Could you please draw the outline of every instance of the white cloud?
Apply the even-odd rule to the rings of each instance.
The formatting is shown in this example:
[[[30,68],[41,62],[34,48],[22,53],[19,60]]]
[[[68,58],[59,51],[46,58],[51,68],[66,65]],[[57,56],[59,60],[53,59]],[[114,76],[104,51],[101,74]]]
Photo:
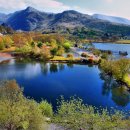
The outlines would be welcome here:
[[[0,11],[1,9],[4,13],[4,11],[8,12],[13,11],[18,9],[22,9],[22,8],[26,7],[26,5],[24,1],[22,0],[7,0],[9,1],[4,0],[0,0]]]
[[[52,12],[50,11],[57,12],[70,9],[70,7],[65,5],[62,3],[55,0],[7,0],[9,1],[5,0],[0,0],[0,11],[5,12],[12,12],[14,11],[23,9],[29,6],[31,6],[38,9],[43,11],[47,11]]]
[[[114,1],[112,0],[105,0],[106,2],[111,3]]]
[[[94,13],[94,12],[91,11],[91,10],[79,7],[80,6],[74,6],[70,8],[73,10],[75,10],[85,14],[89,14],[90,15]]]

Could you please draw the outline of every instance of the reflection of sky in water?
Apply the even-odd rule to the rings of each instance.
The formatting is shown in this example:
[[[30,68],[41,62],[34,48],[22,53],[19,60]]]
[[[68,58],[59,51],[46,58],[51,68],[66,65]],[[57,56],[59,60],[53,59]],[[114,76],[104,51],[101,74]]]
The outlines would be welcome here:
[[[126,110],[124,109],[129,110],[130,108],[130,94],[123,90],[119,88],[115,87],[112,86],[111,78],[106,80],[102,78],[101,77],[100,72],[97,66],[80,65],[68,64],[58,64],[30,63],[15,63],[15,61],[12,61],[6,64],[0,64],[0,80],[5,79],[16,79],[16,80],[19,84],[19,85],[24,87],[24,93],[25,95],[33,98],[38,101],[42,98],[47,100],[52,103],[55,108],[57,100],[56,99],[60,97],[62,95],[66,98],[76,95],[81,98],[83,99],[84,103],[91,105],[97,106],[108,107],[108,108],[113,107],[119,109]]]
[[[18,66],[13,63],[13,61],[11,61],[8,66],[3,64],[3,65],[0,66],[0,74],[1,72],[0,77],[0,79],[5,79],[15,77],[21,77],[21,76],[27,79],[33,78],[34,77],[40,74],[41,72],[41,68],[40,64],[36,63],[38,64],[30,64],[22,65],[22,64]],[[7,69],[4,69],[5,68]]]

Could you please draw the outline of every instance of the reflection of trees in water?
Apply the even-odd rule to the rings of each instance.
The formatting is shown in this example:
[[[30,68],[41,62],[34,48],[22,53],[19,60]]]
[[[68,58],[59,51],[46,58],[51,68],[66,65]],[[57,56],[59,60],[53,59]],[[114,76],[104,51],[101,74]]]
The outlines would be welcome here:
[[[41,66],[41,70],[44,75],[47,75],[49,70],[48,64],[46,63],[42,63]]]
[[[105,81],[104,82],[102,89],[102,95],[104,95],[108,96],[110,94],[112,85],[114,82],[112,77],[111,76],[107,76],[103,73],[100,73],[100,78]]]
[[[41,70],[44,75],[47,75],[49,72],[54,73],[58,72],[59,71],[63,71],[65,68],[65,64],[49,63],[42,63],[40,64],[41,66]]]
[[[116,105],[124,107],[124,106],[128,106],[127,105],[130,101],[130,94],[127,90],[125,86],[121,86],[116,82],[115,81],[111,76],[107,76],[102,73],[101,72],[100,77],[103,81],[104,79],[104,83],[102,89],[102,94],[107,96],[111,94],[112,95],[112,99],[116,104]]]
[[[58,72],[58,68],[57,64],[53,63],[51,64],[50,65],[50,71],[51,73],[55,73]]]
[[[63,64],[58,64],[58,67],[60,71],[64,70],[65,69],[65,65]]]
[[[73,68],[74,66],[74,64],[70,63],[69,63],[66,65],[70,68]]]
[[[123,106],[121,107],[127,106],[127,105],[130,101],[130,95],[128,91],[126,90],[124,86],[119,86],[121,87],[117,86],[119,87],[115,86],[115,88],[113,85],[112,92],[112,100],[119,106]]]

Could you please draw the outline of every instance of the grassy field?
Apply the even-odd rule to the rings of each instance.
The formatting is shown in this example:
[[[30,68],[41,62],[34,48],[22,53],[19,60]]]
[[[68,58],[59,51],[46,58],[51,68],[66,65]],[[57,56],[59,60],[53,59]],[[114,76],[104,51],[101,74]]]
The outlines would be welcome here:
[[[81,60],[78,58],[68,58],[61,56],[55,56],[49,60],[52,61],[70,61]]]
[[[130,85],[130,75],[127,74],[124,78],[124,80],[128,85],[129,87]]]
[[[10,47],[12,48],[7,48],[3,50],[0,51],[0,52],[4,52],[4,53],[8,52],[12,52],[15,51],[16,48],[14,47]]]
[[[124,44],[130,44],[130,40],[120,40],[115,43]]]

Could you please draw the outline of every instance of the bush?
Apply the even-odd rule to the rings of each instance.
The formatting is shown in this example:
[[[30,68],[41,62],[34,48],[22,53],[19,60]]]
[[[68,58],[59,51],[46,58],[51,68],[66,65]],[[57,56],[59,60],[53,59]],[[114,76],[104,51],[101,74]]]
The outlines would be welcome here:
[[[50,51],[54,58],[55,55],[57,55],[57,48],[55,48]]]
[[[47,117],[52,117],[53,113],[52,105],[50,104],[46,101],[42,101],[39,105],[40,110],[41,110],[43,115]]]
[[[70,42],[65,42],[63,45],[64,49],[65,47],[66,52],[68,52],[71,46]]]
[[[124,117],[122,112],[117,111],[112,114],[111,114],[105,109],[99,112],[97,108],[90,106],[84,105],[81,99],[77,98],[78,99],[72,98],[68,101],[68,100],[66,101],[62,98],[58,107],[58,110],[56,115],[54,119],[54,122],[59,124],[63,126],[68,129],[75,130],[81,130],[79,129],[88,130],[114,130],[121,129],[126,130],[129,128],[128,124],[128,120],[123,119]]]
[[[3,50],[5,47],[4,43],[0,43],[0,50]]]
[[[126,75],[130,73],[130,60],[128,59],[119,59],[121,60],[112,61],[108,60],[110,61],[104,60],[102,60],[101,64],[100,62],[100,67],[102,71],[103,72],[110,75],[110,76],[114,76],[112,77],[114,78],[118,81],[124,82],[124,79]]]
[[[24,130],[28,129],[33,130],[40,130],[40,129],[44,122],[42,114],[39,108],[37,103],[35,101],[26,99],[23,95],[22,91],[19,87],[17,83],[13,80],[14,81],[6,81],[1,83],[0,86],[0,128],[10,130],[24,129]]]
[[[73,58],[74,57],[73,54],[67,54],[67,58]]]
[[[37,44],[37,45],[40,49],[43,45],[43,43],[39,41]]]
[[[27,43],[28,44],[26,44],[22,47],[16,49],[16,51],[22,53],[23,54],[27,54],[31,52],[32,50],[32,49],[31,45]]]
[[[93,52],[94,55],[100,56],[101,52],[100,50],[96,49],[94,49]]]
[[[85,57],[86,58],[87,57],[87,53],[83,53],[82,52],[81,57]]]

